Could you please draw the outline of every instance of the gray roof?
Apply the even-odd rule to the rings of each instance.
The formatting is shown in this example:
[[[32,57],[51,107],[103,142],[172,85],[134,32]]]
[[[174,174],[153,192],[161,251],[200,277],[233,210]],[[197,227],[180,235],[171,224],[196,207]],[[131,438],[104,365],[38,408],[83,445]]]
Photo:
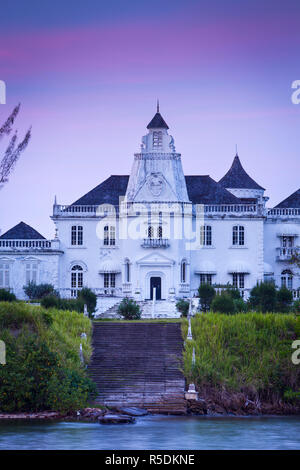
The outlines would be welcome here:
[[[238,204],[242,201],[236,197],[207,175],[185,176],[189,198],[194,204]],[[119,197],[125,195],[129,178],[129,175],[112,175],[107,179],[72,204],[73,205],[95,205],[106,204],[119,205]]]
[[[241,201],[209,176],[207,175],[194,175],[192,176],[185,176],[188,194],[190,200],[195,204],[239,204]]]
[[[43,236],[38,232],[30,226],[23,222],[21,222],[15,226],[7,231],[7,232],[0,236],[0,239],[29,240],[37,239],[41,240],[46,238]]]
[[[300,189],[299,189],[296,191],[284,200],[277,205],[276,208],[300,208]]]
[[[148,129],[162,128],[169,129],[169,128],[165,121],[159,112],[157,112],[154,116],[153,118],[148,125],[147,128]]]
[[[225,175],[219,182],[224,188],[241,189],[257,189],[262,190],[266,189],[256,183],[246,172],[243,167],[241,163],[238,154],[234,158],[232,165],[228,172]]]

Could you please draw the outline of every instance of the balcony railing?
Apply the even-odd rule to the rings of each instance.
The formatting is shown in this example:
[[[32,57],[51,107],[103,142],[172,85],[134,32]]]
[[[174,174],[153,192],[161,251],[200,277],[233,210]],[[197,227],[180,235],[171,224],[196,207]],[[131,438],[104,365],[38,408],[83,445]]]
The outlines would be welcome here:
[[[91,289],[97,296],[112,297],[122,297],[122,288],[118,287],[112,288],[114,287],[111,287],[107,288],[91,288]],[[61,297],[66,298],[77,298],[78,294],[78,292],[82,289],[78,288],[62,288],[58,289],[61,296]]]
[[[204,207],[204,213],[213,215],[224,214],[232,214],[255,215],[263,215],[263,211],[258,205],[254,204],[222,205],[207,205],[203,206],[199,205],[197,212],[201,212],[203,211],[202,207]]]
[[[270,217],[290,216],[295,216],[299,217],[300,215],[300,208],[276,208],[272,209],[269,209],[267,212],[267,216]]]
[[[145,248],[167,248],[169,245],[169,241],[168,239],[160,238],[145,238],[143,241],[141,246]]]
[[[51,248],[52,246],[52,242],[48,240],[8,240],[2,239],[4,240],[0,240],[0,248],[21,249],[32,248],[36,249],[40,249]]]
[[[282,248],[277,248],[277,253],[278,251],[277,258],[275,258],[279,261],[283,261],[290,260],[292,256],[296,253],[296,249],[294,248],[284,248],[280,247]]]

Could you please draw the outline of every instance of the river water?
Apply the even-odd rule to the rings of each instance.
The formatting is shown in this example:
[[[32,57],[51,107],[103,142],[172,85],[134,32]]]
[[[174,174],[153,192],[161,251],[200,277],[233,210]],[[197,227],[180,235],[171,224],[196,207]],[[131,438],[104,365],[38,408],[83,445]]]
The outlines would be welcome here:
[[[79,449],[131,450],[150,449],[158,450],[195,449],[300,449],[300,417],[225,417],[182,417],[154,415],[138,418],[135,424],[111,425],[101,425],[97,423],[63,422],[0,422],[0,449],[68,449],[72,450]]]

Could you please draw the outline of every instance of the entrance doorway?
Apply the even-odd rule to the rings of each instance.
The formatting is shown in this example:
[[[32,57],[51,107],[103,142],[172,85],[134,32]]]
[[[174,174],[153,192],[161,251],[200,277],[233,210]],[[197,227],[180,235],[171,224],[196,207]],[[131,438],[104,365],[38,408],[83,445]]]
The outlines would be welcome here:
[[[161,300],[161,277],[151,277],[150,280],[150,299],[153,300],[153,289],[156,288],[156,300]]]

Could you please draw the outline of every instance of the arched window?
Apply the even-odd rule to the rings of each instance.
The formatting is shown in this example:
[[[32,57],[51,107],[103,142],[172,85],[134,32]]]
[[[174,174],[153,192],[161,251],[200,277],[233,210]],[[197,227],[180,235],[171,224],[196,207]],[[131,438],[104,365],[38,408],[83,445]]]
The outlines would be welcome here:
[[[281,274],[281,285],[282,287],[286,287],[291,290],[293,287],[293,274],[291,270],[283,270]]]
[[[181,282],[184,283],[186,282],[186,262],[184,259],[181,263]]]
[[[116,242],[116,235],[115,226],[110,226],[106,225],[105,227],[104,225],[104,245],[107,246],[114,246]]]
[[[71,288],[72,296],[76,296],[77,294],[77,289],[81,289],[83,286],[83,270],[82,266],[78,265],[74,265],[71,270]]]
[[[232,238],[232,244],[236,246],[243,246],[245,243],[245,231],[244,226],[243,226],[238,225],[233,227]]]
[[[153,226],[148,226],[147,231],[147,237],[150,238],[154,238],[154,230]]]
[[[130,263],[128,259],[126,259],[125,262],[125,282],[129,283],[131,282],[130,280],[131,276],[129,275],[131,275],[130,270]]]
[[[157,234],[158,238],[162,238],[163,236],[163,229],[162,225],[159,225],[157,229]]]
[[[153,148],[160,148],[162,145],[162,132],[160,131],[154,131],[153,134]]]

